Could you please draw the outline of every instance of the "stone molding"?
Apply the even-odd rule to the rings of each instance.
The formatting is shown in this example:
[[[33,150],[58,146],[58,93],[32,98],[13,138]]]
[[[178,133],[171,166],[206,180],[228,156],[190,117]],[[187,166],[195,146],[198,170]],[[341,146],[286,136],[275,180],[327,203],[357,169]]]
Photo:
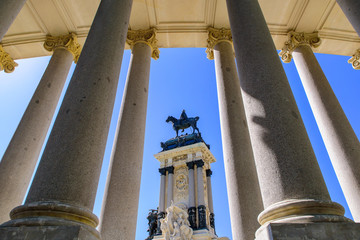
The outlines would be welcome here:
[[[305,45],[315,48],[319,47],[321,43],[321,40],[318,34],[319,33],[310,33],[298,32],[290,31],[288,34],[288,40],[286,41],[284,46],[279,54],[279,55],[284,63],[288,63],[291,62],[292,57],[292,53],[298,46]]]
[[[211,169],[207,169],[206,171],[206,175],[207,177],[211,177],[212,173]]]
[[[348,64],[349,62],[355,70],[360,70],[360,49],[357,49],[357,50],[353,56],[352,54],[352,57],[348,60]]]
[[[12,73],[18,65],[11,57],[2,47],[0,44],[0,71],[4,70],[5,73]]]
[[[207,45],[206,54],[207,52],[207,57],[209,60],[213,60],[214,58],[214,54],[213,50],[216,44],[217,44],[220,42],[230,42],[228,43],[232,44],[232,36],[231,31],[232,30],[223,28],[219,29],[213,28],[208,28],[208,34]]]
[[[156,31],[155,27],[147,30],[128,30],[126,42],[130,47],[132,51],[134,45],[137,43],[141,42],[146,44],[151,47],[152,53],[151,55],[153,59],[157,60],[159,58],[159,54],[160,52],[157,46]]]
[[[48,51],[52,52],[56,49],[58,48],[62,48],[67,50],[72,53],[75,64],[78,60],[81,52],[81,46],[78,42],[77,39],[77,35],[73,33],[71,33],[67,35],[57,36],[52,36],[48,35],[44,43],[44,48]]]

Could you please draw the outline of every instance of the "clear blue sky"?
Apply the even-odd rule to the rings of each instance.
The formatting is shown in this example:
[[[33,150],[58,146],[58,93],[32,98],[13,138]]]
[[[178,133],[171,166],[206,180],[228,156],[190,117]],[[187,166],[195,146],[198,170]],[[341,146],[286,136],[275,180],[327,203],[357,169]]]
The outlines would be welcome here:
[[[211,150],[218,162],[212,164],[213,174],[212,178],[215,214],[215,222],[218,235],[231,237],[231,233],[223,161],[215,75],[214,62],[206,58],[205,49],[161,49],[160,59],[156,61],[152,60],[150,80],[144,155],[136,240],[146,239],[147,222],[146,217],[149,209],[157,207],[159,198],[160,176],[158,172],[159,164],[153,155],[161,150],[160,143],[176,135],[170,124],[166,124],[165,120],[169,114],[179,118],[182,109],[186,109],[188,116],[199,116],[198,126],[206,142],[211,145]],[[0,73],[0,156],[1,158],[49,61],[50,57],[42,57],[33,59],[17,60],[19,66],[13,74]],[[355,71],[347,61],[350,57],[318,54],[316,56],[358,137],[360,139],[360,113],[359,109],[360,97],[360,71]],[[346,216],[351,217],[349,211],[327,154],[295,67],[293,62],[284,66],[295,97],[330,193],[333,200],[343,205],[346,209]],[[125,81],[130,57],[130,50],[125,51],[114,111],[105,154],[97,199],[95,205],[94,212],[99,216],[110,154]],[[66,86],[74,68],[73,64]]]

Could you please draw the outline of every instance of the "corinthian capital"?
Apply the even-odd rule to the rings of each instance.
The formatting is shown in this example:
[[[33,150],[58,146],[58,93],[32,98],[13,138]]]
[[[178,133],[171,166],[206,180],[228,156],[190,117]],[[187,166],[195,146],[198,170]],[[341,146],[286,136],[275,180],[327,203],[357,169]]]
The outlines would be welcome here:
[[[9,73],[13,72],[18,65],[2,47],[0,44],[0,71],[4,70],[4,72]]]
[[[360,70],[360,49],[358,49],[355,53],[355,54],[351,56],[353,57],[349,59],[348,62],[348,63],[352,64],[352,67],[356,70]]]
[[[214,59],[214,55],[213,50],[216,44],[217,44],[220,42],[225,41],[231,43],[232,43],[232,36],[231,31],[232,30],[223,28],[219,29],[212,28],[208,28],[207,51],[206,49],[207,57],[207,58],[211,60]]]
[[[283,62],[287,63],[291,62],[292,57],[292,53],[298,46],[303,45],[307,45],[311,47],[315,48],[319,46],[321,42],[321,40],[318,35],[318,33],[308,33],[300,32],[302,33],[292,31],[288,33],[288,39],[285,43],[285,46],[284,46],[279,54]]]
[[[72,33],[71,34],[60,36],[55,36],[57,37],[51,36],[47,36],[47,37],[44,43],[44,48],[49,51],[53,51],[58,48],[63,48],[67,50],[72,53],[74,58],[74,62],[77,63],[79,57],[81,52],[81,47],[77,40],[77,38],[76,34]]]
[[[157,46],[156,31],[155,27],[147,30],[128,30],[127,38],[126,42],[129,44],[131,49],[133,49],[133,47],[136,43],[141,42],[146,44],[151,47],[152,51],[152,58],[156,60],[159,58],[159,54],[160,52]]]

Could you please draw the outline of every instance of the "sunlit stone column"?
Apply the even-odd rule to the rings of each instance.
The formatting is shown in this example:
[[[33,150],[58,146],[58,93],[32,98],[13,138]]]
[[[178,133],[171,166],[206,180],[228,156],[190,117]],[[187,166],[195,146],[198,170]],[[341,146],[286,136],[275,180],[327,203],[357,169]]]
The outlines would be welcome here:
[[[332,89],[313,53],[311,47],[317,47],[320,43],[320,39],[316,33],[312,34],[289,32],[289,38],[280,54],[284,62],[290,62],[293,57],[311,107],[333,166],[355,221],[360,221],[360,143]]]
[[[18,65],[11,57],[3,48],[1,44],[0,45],[0,71],[3,71],[3,69],[5,73],[9,73],[13,72]]]
[[[348,61],[348,63],[350,63],[355,70],[360,70],[360,49],[358,49],[352,56]]]
[[[29,192],[25,204],[12,210],[11,215],[12,221],[6,223],[1,226],[54,226],[58,225],[73,226],[80,226],[85,229],[82,237],[88,239],[99,239],[99,235],[95,228],[98,222],[97,218],[92,212],[110,123],[120,70],[132,4],[132,0],[102,0],[100,4],[85,44],[66,93]],[[39,230],[38,234],[47,234]]]
[[[17,16],[20,11],[24,5],[26,1],[27,0],[15,0],[17,1],[11,0],[1,0],[0,9],[0,42],[4,36]]]
[[[227,5],[239,75],[240,83],[242,90],[247,121],[249,126],[249,131],[265,210],[259,216],[259,221],[261,225],[281,219],[285,222],[325,220],[343,219],[344,210],[342,206],[331,202],[327,189],[293,96],[283,68],[279,59],[271,36],[260,7],[258,1],[248,0],[227,0]]]
[[[209,29],[208,47],[207,51],[209,59],[214,59],[215,63],[219,108],[222,138],[225,171],[232,230],[233,239],[253,239],[255,234],[256,229],[260,226],[257,220],[257,216],[263,209],[261,195],[248,128],[241,92],[240,84],[234,58],[233,49],[231,44],[232,38],[230,30],[222,29]]]
[[[160,235],[161,235],[162,232],[161,229],[160,219],[163,219],[165,216],[165,189],[166,173],[166,169],[164,168],[160,168],[159,171],[161,175],[160,186],[159,206],[158,212],[158,216],[157,223],[158,223],[157,228],[157,234]]]
[[[135,239],[137,215],[140,186],[142,165],[146,118],[151,56],[157,59],[159,55],[159,51],[156,46],[155,30],[150,30],[128,31],[127,42],[131,46],[132,52],[128,74],[123,96],[114,145],[110,164],[101,217],[100,230],[103,240],[122,239]]]
[[[194,162],[187,162],[188,171],[189,181],[189,185],[188,189],[189,193],[188,192],[189,197],[188,210],[190,226],[194,229],[196,229],[197,226],[196,221],[196,214],[195,195],[195,188],[194,169]]]
[[[80,55],[81,48],[77,41],[76,35],[71,34],[66,36],[54,37],[48,37],[44,44],[45,49],[54,52],[46,70],[12,138],[0,163],[0,223],[9,220],[9,213],[15,207],[21,204],[24,198],[29,184],[48,130],[60,96],[69,71],[73,60],[76,61]]]
[[[173,200],[173,180],[174,172],[174,168],[172,165],[171,167],[167,167],[166,169],[168,173],[167,178],[168,176],[167,189],[167,207],[170,207]]]
[[[214,215],[213,200],[212,192],[211,179],[212,171],[209,169],[206,170],[207,183],[207,187],[208,203],[210,215],[210,225],[215,231],[215,217],[214,219],[215,213]]]
[[[198,218],[198,229],[203,229],[207,228],[206,223],[206,210],[204,194],[204,183],[203,179],[204,179],[203,173],[204,161],[202,160],[198,160],[194,162],[196,164],[197,168],[197,198]]]
[[[360,1],[358,0],[336,0],[338,4],[355,30],[358,34],[360,37]]]

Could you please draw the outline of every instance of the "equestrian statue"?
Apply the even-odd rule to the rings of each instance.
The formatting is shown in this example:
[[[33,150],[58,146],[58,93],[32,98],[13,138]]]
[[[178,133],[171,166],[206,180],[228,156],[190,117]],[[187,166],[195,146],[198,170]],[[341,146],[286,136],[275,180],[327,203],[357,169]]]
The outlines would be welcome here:
[[[169,116],[166,120],[167,124],[168,122],[172,122],[173,126],[173,128],[176,132],[176,137],[178,137],[178,132],[181,128],[182,132],[184,132],[184,130],[190,127],[192,127],[193,131],[194,134],[196,129],[199,134],[200,134],[199,130],[196,125],[197,125],[197,120],[198,122],[199,118],[198,116],[188,118],[185,112],[185,110],[183,110],[181,114],[180,119],[178,119],[172,116]]]

